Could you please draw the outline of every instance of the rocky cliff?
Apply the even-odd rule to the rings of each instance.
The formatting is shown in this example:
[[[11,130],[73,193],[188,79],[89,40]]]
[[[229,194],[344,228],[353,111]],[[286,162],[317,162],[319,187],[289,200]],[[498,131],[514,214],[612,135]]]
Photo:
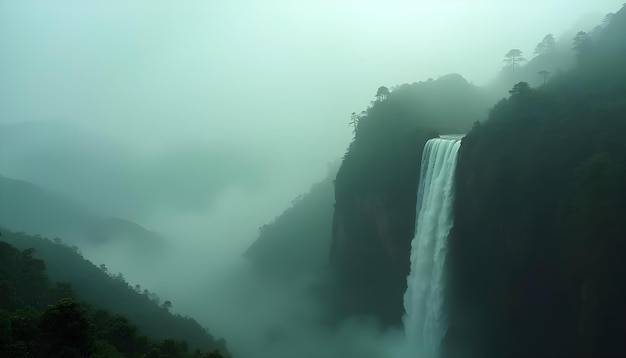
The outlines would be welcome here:
[[[404,137],[401,153],[393,163],[394,171],[389,173],[390,168],[382,168],[388,161],[380,161],[377,166],[368,167],[374,171],[362,177],[368,180],[382,171],[387,171],[391,180],[385,186],[364,188],[363,192],[354,192],[343,195],[342,187],[354,188],[341,171],[337,177],[336,205],[333,220],[331,260],[335,269],[339,291],[338,308],[346,314],[375,314],[386,324],[398,324],[403,312],[402,296],[406,288],[406,280],[409,270],[409,261],[410,243],[414,232],[417,183],[419,178],[421,153],[426,141],[434,136],[434,132],[417,131]],[[351,163],[346,159],[344,169]]]
[[[494,106],[486,123],[475,127],[463,140],[457,170],[455,224],[449,240],[447,309],[450,326],[445,342],[446,357],[616,357],[626,355],[625,331],[626,323],[626,225],[626,146],[624,142],[626,103],[626,12],[622,9],[605,28],[598,29],[581,50],[578,68],[534,90],[521,84],[513,88],[511,97]]]
[[[360,314],[376,316],[384,325],[400,325],[403,312],[403,296],[409,271],[410,244],[414,234],[417,186],[419,180],[422,151],[427,140],[443,133],[467,131],[475,120],[483,116],[489,104],[489,100],[480,89],[468,83],[459,75],[449,75],[436,80],[399,86],[387,94],[379,96],[367,110],[353,117],[355,121],[355,138],[345,155],[335,181],[335,209],[333,219],[331,259],[335,281],[335,287],[331,305],[339,316]]]

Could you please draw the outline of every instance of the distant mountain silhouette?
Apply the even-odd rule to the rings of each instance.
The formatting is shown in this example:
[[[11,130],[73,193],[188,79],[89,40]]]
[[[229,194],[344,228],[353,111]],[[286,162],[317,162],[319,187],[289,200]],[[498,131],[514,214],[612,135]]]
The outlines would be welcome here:
[[[58,237],[67,243],[81,247],[115,242],[115,240],[123,240],[142,250],[146,248],[158,249],[164,242],[164,238],[158,234],[130,221],[119,218],[109,218],[100,216],[64,198],[48,192],[31,183],[0,176],[0,225],[15,231],[21,231],[31,234],[41,235],[53,238]]]

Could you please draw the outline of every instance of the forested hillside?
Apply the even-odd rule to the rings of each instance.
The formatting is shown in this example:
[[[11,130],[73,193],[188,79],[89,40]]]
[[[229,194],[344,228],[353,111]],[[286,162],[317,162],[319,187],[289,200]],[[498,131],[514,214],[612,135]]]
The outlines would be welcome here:
[[[286,210],[272,222],[263,226],[259,230],[259,236],[246,252],[245,256],[252,260],[259,269],[266,271],[273,275],[288,278],[317,274],[326,267],[329,261],[330,237],[332,222],[333,198],[333,183],[335,172],[334,168],[324,180],[313,185],[310,191],[293,200],[291,207]]]
[[[626,9],[622,8],[602,27],[589,34],[579,32],[573,44],[577,52],[577,65],[573,70],[553,78],[543,86],[532,88],[522,81],[512,89],[510,98],[503,100],[492,109],[487,120],[476,126],[463,140],[458,164],[455,224],[449,245],[449,329],[446,345],[449,357],[621,357],[625,355],[626,299],[626,219],[626,116]]]
[[[106,310],[113,320],[122,315],[137,330],[152,340],[167,340],[186,341],[185,346],[192,351],[199,349],[208,352],[215,350],[226,353],[225,341],[215,339],[193,319],[170,313],[171,302],[160,298],[138,284],[133,287],[125,281],[122,274],[109,273],[104,265],[97,267],[82,257],[75,248],[71,248],[59,242],[53,242],[39,237],[35,237],[3,230],[1,239],[25,253],[18,255],[15,250],[4,244],[9,256],[2,259],[4,268],[17,257],[23,257],[25,261],[19,264],[30,270],[35,270],[36,280],[27,279],[31,276],[9,277],[12,282],[9,287],[17,287],[16,295],[10,301],[21,302],[25,305],[33,305],[37,309],[44,311],[47,305],[54,303],[65,297],[75,297],[93,309],[88,314],[95,320],[100,319],[96,310]],[[62,303],[77,307],[83,303]],[[14,311],[15,317],[22,316],[22,311]],[[59,283],[69,283],[71,287]],[[143,342],[146,338],[136,338]],[[145,349],[147,343],[141,343]],[[127,344],[140,345],[132,342]],[[104,316],[105,321],[110,319]],[[24,284],[26,288],[20,289]],[[51,286],[54,281],[56,286]]]

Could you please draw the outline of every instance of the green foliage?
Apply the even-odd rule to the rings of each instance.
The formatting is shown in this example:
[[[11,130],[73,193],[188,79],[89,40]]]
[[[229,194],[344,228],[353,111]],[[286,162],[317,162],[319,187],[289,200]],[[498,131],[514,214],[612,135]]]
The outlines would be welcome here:
[[[79,302],[75,300],[67,298],[61,300],[54,305],[49,306],[44,312],[39,322],[38,329],[40,333],[40,337],[39,342],[43,351],[51,357],[84,357],[90,355],[94,350],[94,335],[92,323],[84,306]]]
[[[217,350],[226,351],[223,341],[217,342],[193,320],[173,315],[162,309],[144,295],[137,293],[124,281],[114,279],[81,257],[70,248],[44,239],[3,231],[1,238],[26,248],[22,252],[5,241],[0,241],[0,286],[2,290],[0,312],[0,357],[139,357],[150,352],[152,348],[167,349],[162,357],[193,357],[188,352],[188,343],[183,341],[187,337],[193,342],[203,341],[193,346],[207,352]],[[113,314],[104,309],[94,310],[77,299],[69,284],[51,283],[46,273],[46,268],[62,277],[72,279],[80,287],[79,296],[90,304],[119,312],[129,308],[135,310],[135,317],[140,316],[139,323],[170,327],[160,331],[148,331],[136,326],[120,314]],[[93,290],[92,284],[99,285],[100,289],[107,291],[103,298],[103,291]],[[67,272],[81,272],[81,276],[68,277]],[[164,336],[168,331],[177,330],[170,338]],[[36,255],[45,258],[48,265],[44,264]],[[93,296],[100,296],[98,301]]]
[[[292,206],[271,222],[259,229],[259,236],[246,252],[245,256],[251,259],[260,270],[266,271],[277,277],[292,279],[318,272],[327,265],[330,248],[330,236],[332,224],[333,202],[333,181],[335,170],[333,170],[327,178],[311,187],[310,191],[293,201]]]
[[[573,40],[573,49],[580,53],[584,51],[586,46],[589,46],[590,42],[590,38],[589,34],[584,31],[579,31],[576,35]]]
[[[446,347],[477,357],[529,357],[546,356],[589,357],[618,357],[626,354],[623,332],[626,320],[626,222],[626,144],[623,139],[626,128],[626,30],[626,11],[622,10],[602,29],[581,37],[586,43],[580,48],[579,65],[568,73],[556,77],[543,86],[534,89],[518,84],[511,92],[510,98],[502,100],[490,112],[488,120],[473,129],[463,140],[457,170],[457,190],[455,206],[455,223],[449,243],[448,272],[448,307],[450,327],[446,337]]]
[[[108,342],[103,340],[98,340],[94,343],[95,351],[91,356],[91,358],[124,358],[124,356],[113,346]]]
[[[477,119],[484,115],[491,101],[481,90],[465,81],[460,75],[452,74],[430,81],[398,86],[388,93],[381,86],[377,93],[377,99],[351,123],[356,123],[355,136],[344,157],[335,180],[335,209],[332,231],[331,261],[335,278],[333,293],[329,299],[336,316],[359,314],[374,314],[386,325],[399,325],[402,314],[402,296],[406,288],[406,277],[409,271],[409,251],[414,228],[416,198],[422,151],[426,141],[442,133],[462,133],[468,131]]]
[[[571,39],[565,39],[566,43],[557,42],[551,34],[548,34],[538,43],[535,49],[533,58],[528,61],[518,61],[523,53],[515,51],[507,53],[504,60],[505,65],[495,79],[486,87],[497,99],[507,95],[507,91],[509,91],[514,84],[521,82],[526,82],[532,87],[537,87],[547,83],[549,78],[554,78],[569,70],[575,66],[577,61],[574,51],[572,50]],[[515,64],[513,68],[513,61]]]
[[[526,96],[531,93],[530,92],[531,90],[529,84],[526,82],[520,82],[515,85],[514,86],[509,92],[512,96]]]
[[[538,43],[534,51],[534,55],[547,55],[552,54],[556,52],[556,43],[553,35],[551,34],[547,34],[540,43]]]
[[[517,67],[521,65],[525,60],[523,56],[523,52],[521,50],[517,49],[512,49],[507,52],[503,61],[506,65],[513,73]]]
[[[13,333],[12,328],[11,320],[11,316],[9,312],[4,310],[0,310],[0,345],[5,345],[9,344],[12,340]]]
[[[545,85],[549,76],[550,76],[550,72],[546,70],[542,70],[538,72],[538,76],[539,74],[543,79],[543,84]]]
[[[384,100],[388,96],[390,92],[388,88],[384,86],[380,86],[382,87],[379,87],[376,94],[376,98],[380,101]]]

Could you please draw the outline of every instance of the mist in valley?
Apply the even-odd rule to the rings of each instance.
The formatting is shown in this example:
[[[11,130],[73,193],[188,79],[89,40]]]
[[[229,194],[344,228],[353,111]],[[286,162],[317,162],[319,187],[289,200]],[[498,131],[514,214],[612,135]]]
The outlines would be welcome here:
[[[195,319],[216,337],[224,338],[233,357],[403,357],[405,341],[401,327],[390,328],[367,315],[335,320],[323,302],[334,296],[325,259],[285,276],[284,267],[263,269],[245,254],[261,234],[259,229],[304,200],[315,182],[330,186],[341,160],[355,134],[349,125],[351,113],[364,111],[375,99],[376,88],[439,79],[451,73],[461,74],[486,104],[475,111],[483,114],[503,96],[498,80],[506,52],[519,47],[529,61],[538,42],[550,33],[569,54],[574,33],[591,30],[608,13],[618,11],[623,1],[412,1],[189,1],[173,3],[162,1],[3,1],[0,5],[0,178],[33,184],[2,187],[1,196],[31,202],[43,211],[36,213],[27,205],[23,215],[8,209],[0,226],[62,240],[78,247],[86,259],[123,275],[130,285],[139,284],[173,303],[171,311]],[[328,251],[331,243],[332,196],[315,205],[327,207],[327,218],[316,227],[328,232]],[[466,123],[482,119],[478,113]]]

